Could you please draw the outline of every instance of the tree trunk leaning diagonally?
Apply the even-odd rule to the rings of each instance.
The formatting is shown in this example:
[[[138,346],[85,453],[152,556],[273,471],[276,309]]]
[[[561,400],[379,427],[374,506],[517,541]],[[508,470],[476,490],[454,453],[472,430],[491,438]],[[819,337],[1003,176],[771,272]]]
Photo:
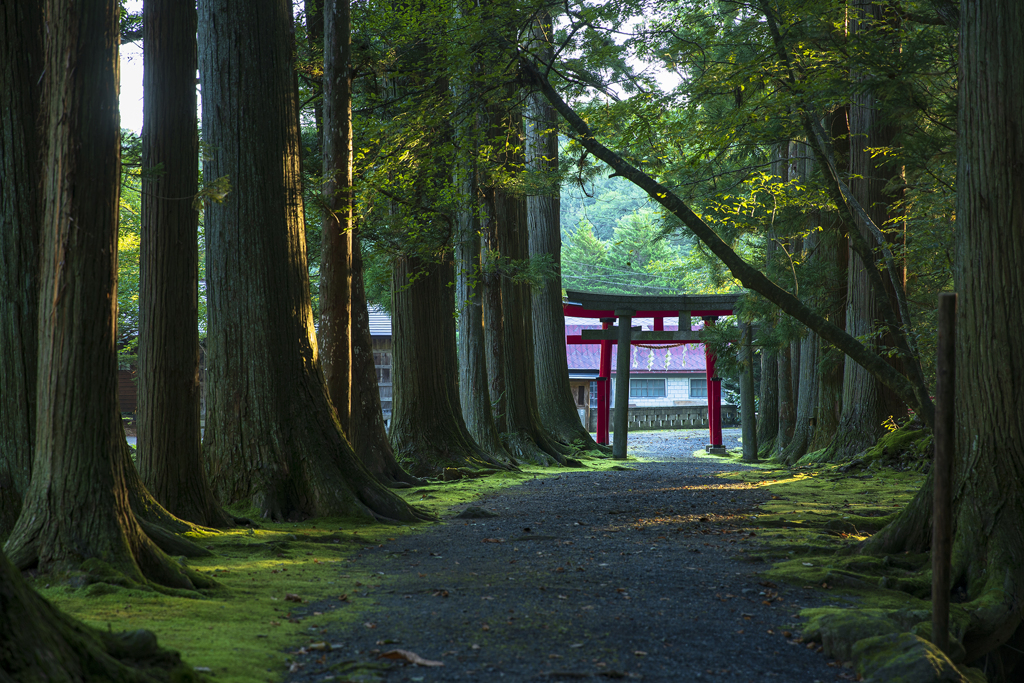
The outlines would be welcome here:
[[[492,454],[484,452],[471,436],[463,420],[457,384],[458,366],[455,335],[454,294],[449,284],[454,280],[454,267],[451,260],[442,256],[438,262],[426,263],[413,257],[399,256],[393,264],[393,411],[389,435],[397,459],[415,476],[437,476],[449,468],[466,467],[473,468],[508,467]]]
[[[586,149],[643,190],[654,200],[682,221],[723,263],[745,287],[759,293],[786,313],[805,325],[826,341],[833,344],[869,370],[900,396],[901,400],[914,407],[926,425],[931,425],[934,417],[934,406],[927,396],[927,390],[919,387],[915,381],[901,375],[882,358],[774,283],[759,270],[744,260],[723,241],[711,227],[698,216],[670,189],[644,173],[598,141],[587,123],[565,102],[543,74],[540,67],[527,57],[521,57],[519,63],[524,74],[530,82],[540,88],[577,135],[580,142]]]
[[[537,400],[543,426],[555,439],[563,443],[580,442],[585,450],[601,450],[610,452],[609,448],[597,444],[580,420],[568,381],[568,367],[565,346],[565,321],[562,307],[560,205],[559,189],[556,180],[558,168],[558,138],[556,112],[542,95],[535,92],[528,97],[525,121],[527,168],[537,174],[541,189],[527,196],[527,215],[530,257],[549,256],[552,260],[553,271],[550,277],[532,290],[532,320],[534,343],[534,364],[537,388]],[[543,13],[537,22],[533,31],[538,45],[548,60],[552,52],[550,45],[552,25],[550,15]]]
[[[1024,6],[1014,0],[965,0],[961,5],[955,279],[958,297],[956,398],[957,424],[952,516],[954,532],[951,586],[965,588],[969,601],[959,606],[972,611],[966,633],[954,633],[967,649],[966,663],[984,667],[991,681],[1020,681],[1024,610],[1024,546],[1020,542],[1024,505],[1024,418],[1024,356],[1020,353],[1021,322],[1024,318],[1024,270],[1020,266],[1024,245],[1024,176],[1020,168],[1024,145],[1019,112],[1024,111],[1024,84],[1019,73],[1019,57],[1024,51]],[[864,550],[885,553],[928,548],[931,484],[927,482],[901,516],[869,540]]]
[[[5,645],[0,651],[0,683],[47,683],[55,681],[102,681],[109,683],[198,683],[200,676],[182,662],[177,653],[160,649],[152,632],[139,630],[126,633],[115,633],[92,628],[59,611],[29,586],[14,566],[0,552],[0,641]]]
[[[204,177],[210,180],[228,177],[231,189],[222,202],[208,202],[205,209],[208,290],[208,411],[204,444],[213,488],[224,503],[250,506],[254,514],[276,520],[324,516],[413,521],[424,517],[372,476],[359,461],[342,432],[319,365],[309,292],[300,181],[296,82],[292,66],[293,48],[291,5],[285,0],[256,0],[239,5],[228,0],[203,0],[199,6],[199,58],[203,97],[203,136],[210,153],[204,161]]]
[[[201,462],[198,314],[198,217],[194,202],[198,187],[196,164],[199,155],[196,121],[196,9],[192,4],[169,0],[144,0],[144,98],[142,201],[140,268],[139,390],[140,396],[138,461],[140,478],[157,501],[177,517],[208,527],[227,527],[233,522],[213,497]]]
[[[323,159],[324,169],[322,239],[320,274],[320,322],[318,330],[321,363],[328,388],[343,430],[347,433],[350,427],[353,401],[352,388],[352,342],[353,202],[352,91],[350,6],[348,0],[325,0],[323,12],[325,25],[323,97],[324,135]]]
[[[44,203],[40,266],[39,349],[36,425],[32,479],[24,498],[22,510],[5,548],[9,558],[17,568],[67,572],[90,571],[102,563],[135,582],[185,589],[213,586],[208,578],[181,567],[157,547],[135,519],[129,501],[126,467],[130,467],[117,399],[114,330],[116,307],[116,258],[120,164],[117,67],[119,35],[117,3],[112,0],[50,0],[45,8],[50,22],[45,41],[46,87],[42,197]]]
[[[40,172],[38,124],[43,68],[42,36],[43,24],[41,3],[3,2],[0,6],[0,118],[0,213],[0,378],[0,539],[4,539],[18,517],[22,497],[29,486],[35,427],[39,240],[41,204],[38,191]]]

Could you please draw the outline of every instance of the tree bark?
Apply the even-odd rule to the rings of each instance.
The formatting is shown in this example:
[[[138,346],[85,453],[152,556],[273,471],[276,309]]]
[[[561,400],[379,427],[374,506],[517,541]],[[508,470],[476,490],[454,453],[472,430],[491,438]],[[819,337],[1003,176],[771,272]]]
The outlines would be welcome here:
[[[498,281],[502,305],[502,347],[507,430],[500,435],[507,450],[518,460],[542,464],[565,463],[564,453],[569,449],[555,442],[542,426],[537,401],[536,378],[534,372],[534,344],[532,328],[532,304],[529,284],[518,282],[511,272],[503,268]],[[525,198],[515,196],[503,189],[495,188],[495,218],[500,258],[505,265],[524,261],[529,255]]]
[[[456,299],[458,315],[459,386],[460,400],[467,429],[481,448],[502,460],[515,462],[501,442],[492,412],[483,315],[483,274],[481,264],[482,237],[478,211],[484,207],[478,196],[475,167],[465,172],[464,190],[469,208],[460,213],[456,249],[458,268]]]
[[[198,186],[197,160],[199,154],[196,121],[196,44],[197,14],[193,5],[175,0],[146,0],[144,4],[144,98],[141,244],[140,251],[139,402],[138,466],[142,482],[162,506],[178,517],[203,526],[222,527],[233,524],[213,496],[202,467],[201,450],[198,317],[198,216],[194,204]]]
[[[425,263],[412,257],[397,257],[393,267],[393,366],[394,396],[390,438],[397,458],[416,476],[438,476],[448,468],[508,467],[492,454],[484,452],[471,436],[463,420],[457,383],[458,369],[455,334],[454,295],[450,284],[454,279],[454,267],[450,258],[442,257],[437,263]]]
[[[183,663],[176,652],[159,649],[155,635],[148,631],[139,630],[127,633],[113,633],[94,629],[59,611],[32,589],[6,557],[0,552],[0,641],[5,645],[0,651],[0,681],[23,683],[48,683],[52,681],[102,681],[112,683],[183,683],[200,680],[198,674]]]
[[[324,43],[323,113],[324,119],[324,172],[322,236],[320,275],[320,321],[318,333],[324,376],[343,430],[347,433],[350,428],[354,397],[352,393],[352,339],[353,207],[352,76],[351,65],[351,25],[349,0],[325,0],[324,11],[325,36]]]
[[[5,538],[18,516],[22,498],[29,486],[35,433],[38,290],[40,285],[38,269],[41,203],[39,195],[40,169],[40,141],[37,129],[41,98],[41,78],[44,73],[42,42],[43,19],[41,3],[4,2],[0,7],[0,112],[0,186],[0,369],[0,464],[0,539]]]
[[[784,451],[792,437],[795,423],[795,410],[792,381],[791,356],[791,344],[786,344],[777,353],[776,358],[778,366],[777,374],[778,388],[778,429],[775,441],[773,456],[778,456]]]
[[[379,480],[394,488],[402,488],[424,483],[405,471],[396,461],[384,421],[381,407],[379,386],[375,367],[364,284],[363,267],[359,235],[357,230],[353,235],[353,286],[352,385],[353,409],[349,435],[353,447],[362,464]]]
[[[884,120],[880,101],[869,88],[855,92],[849,111],[850,131],[850,190],[876,225],[886,225],[894,210],[892,206],[897,198],[885,192],[886,185],[899,174],[899,169],[883,155],[875,155],[874,149],[893,145],[896,129]],[[844,369],[843,410],[836,434],[828,450],[828,460],[844,462],[874,444],[884,432],[882,424],[891,417],[898,419],[906,415],[906,407],[899,397],[863,367],[847,358]],[[865,263],[857,253],[850,253],[848,276],[847,333],[859,338],[871,337],[869,344],[880,354],[884,347],[894,348],[895,340],[875,323],[883,317],[867,269],[877,269],[875,262]],[[851,33],[869,33],[883,21],[883,6],[868,0],[855,0]],[[887,360],[898,372],[905,373],[902,362],[895,356]],[[891,300],[896,300],[892,283],[887,277],[883,282]],[[863,225],[849,227],[859,231],[869,242],[874,240]],[[855,82],[867,78],[866,74],[854,72],[851,77]],[[887,49],[884,40],[873,41],[881,49]]]
[[[228,0],[200,1],[199,37],[203,95],[203,135],[210,154],[203,164],[206,179],[230,178],[231,190],[222,203],[208,202],[205,211],[208,284],[208,417],[204,443],[213,487],[223,502],[248,506],[254,514],[278,520],[322,515],[413,521],[423,516],[379,482],[363,467],[340,428],[319,363],[310,302],[300,184],[296,86],[292,64],[293,52],[291,4],[283,0],[256,0],[239,5]]]
[[[45,43],[46,87],[43,227],[40,264],[39,349],[36,428],[32,479],[19,517],[5,548],[17,568],[67,572],[88,570],[97,563],[104,563],[133,581],[187,589],[213,585],[209,578],[180,567],[155,545],[136,520],[129,503],[126,468],[129,464],[117,399],[114,336],[116,309],[116,261],[120,159],[117,88],[118,5],[111,0],[50,0],[45,9],[50,21]]]
[[[759,458],[765,459],[773,457],[775,453],[775,444],[779,429],[778,370],[777,349],[762,348],[760,356],[761,367],[758,409],[757,434],[758,452]]]
[[[1024,414],[1019,410],[1024,384],[1024,362],[1019,351],[1024,298],[1009,293],[1024,291],[1024,269],[1019,268],[1024,246],[1024,176],[1020,172],[1020,159],[1024,158],[1024,136],[1020,135],[1019,111],[1024,111],[1024,85],[1019,76],[1019,56],[1024,50],[1024,7],[1012,0],[989,2],[967,0],[961,4],[957,185],[956,280],[958,299],[956,403],[957,418],[956,459],[954,478],[952,587],[966,589],[971,619],[964,633],[956,633],[967,650],[966,662],[984,667],[990,681],[1016,681],[1024,672],[1020,658],[1024,605],[1024,551],[1020,539],[1024,507]],[[867,542],[865,551],[886,552],[928,548],[932,491],[929,480],[897,520]]]
[[[568,381],[568,368],[565,344],[565,320],[562,305],[560,207],[558,176],[558,145],[557,116],[550,104],[541,94],[534,92],[528,98],[525,130],[526,138],[527,168],[535,174],[542,189],[527,196],[527,219],[529,235],[529,254],[531,258],[550,257],[552,275],[532,290],[532,320],[534,347],[534,366],[537,388],[537,402],[543,426],[554,439],[565,444],[577,442],[586,450],[611,450],[597,444],[580,420]],[[552,23],[550,15],[543,12],[534,26],[534,36],[545,59],[552,59],[551,38]]]

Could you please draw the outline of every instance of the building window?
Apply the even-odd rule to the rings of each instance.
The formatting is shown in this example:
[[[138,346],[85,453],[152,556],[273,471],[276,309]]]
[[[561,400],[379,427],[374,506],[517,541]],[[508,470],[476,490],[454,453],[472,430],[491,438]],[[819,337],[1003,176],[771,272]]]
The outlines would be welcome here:
[[[690,398],[707,398],[708,395],[707,390],[707,383],[706,379],[691,378],[689,381],[689,394]]]
[[[643,398],[666,397],[665,379],[630,379],[630,398]]]
[[[390,351],[380,350],[375,350],[373,354],[377,380],[379,388],[381,404],[385,419],[389,419],[392,406],[392,379],[391,375],[392,365],[392,360]]]
[[[597,397],[598,385],[597,381],[590,381],[590,406],[592,410],[597,410],[598,401]]]

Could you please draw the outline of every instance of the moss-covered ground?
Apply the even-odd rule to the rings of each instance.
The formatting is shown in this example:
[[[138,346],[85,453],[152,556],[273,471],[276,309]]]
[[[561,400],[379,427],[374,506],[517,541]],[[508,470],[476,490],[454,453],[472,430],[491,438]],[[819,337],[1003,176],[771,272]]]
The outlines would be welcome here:
[[[34,587],[60,609],[96,627],[114,631],[153,630],[161,646],[179,651],[187,663],[222,683],[276,682],[287,668],[285,651],[312,642],[331,625],[360,622],[360,615],[373,599],[365,597],[366,587],[379,586],[384,577],[373,571],[350,569],[365,548],[379,545],[404,534],[413,534],[430,524],[411,526],[360,523],[349,519],[318,518],[296,523],[259,523],[259,528],[239,528],[194,539],[213,552],[213,557],[180,560],[199,572],[214,577],[221,587],[185,597],[170,596],[140,587],[118,585],[117,577],[97,571],[69,583],[50,576],[34,580]],[[411,502],[440,517],[453,506],[473,501],[496,490],[539,477],[555,476],[566,470],[526,466],[517,472],[447,474],[458,479],[430,482],[427,486],[396,491]],[[578,457],[589,470],[617,469],[624,465],[596,455]],[[295,616],[295,608],[315,600],[329,605],[318,614]],[[249,511],[235,510],[241,516]]]
[[[923,485],[930,462],[931,436],[922,430],[894,431],[852,462],[842,465],[824,463],[811,453],[794,467],[781,467],[769,461],[756,464],[756,469],[720,475],[765,489],[771,496],[746,523],[756,531],[760,546],[747,557],[770,561],[773,567],[763,575],[770,580],[819,590],[836,606],[801,610],[803,639],[839,661],[856,660],[858,675],[875,680],[902,673],[885,668],[900,667],[908,671],[926,659],[934,664],[943,658],[931,644],[931,561],[929,553],[877,556],[858,553],[860,544],[892,520]],[[964,680],[985,680],[980,671],[963,666],[963,650],[955,635],[970,620],[967,611],[954,603],[950,610],[951,648],[948,657]],[[741,449],[734,449],[724,456],[706,456],[703,451],[694,452],[694,457],[715,457],[737,463],[742,461]]]

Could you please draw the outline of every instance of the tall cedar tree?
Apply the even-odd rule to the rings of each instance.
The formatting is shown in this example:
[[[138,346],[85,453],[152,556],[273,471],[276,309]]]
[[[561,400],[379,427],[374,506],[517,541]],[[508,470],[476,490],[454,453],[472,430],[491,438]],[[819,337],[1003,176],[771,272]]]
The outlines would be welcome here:
[[[363,464],[377,479],[393,487],[408,486],[419,481],[403,470],[395,460],[382,415],[366,302],[360,241],[354,224],[353,203],[354,161],[353,157],[351,8],[349,0],[325,0],[322,13],[307,18],[311,42],[321,15],[324,28],[323,122],[326,133],[324,148],[324,174],[328,181],[325,186],[322,258],[320,273],[320,292],[322,357],[329,391],[353,449]]]
[[[299,139],[291,5],[285,0],[257,0],[239,5],[228,0],[203,0],[199,6],[199,59],[203,93],[203,134],[209,152],[203,166],[206,179],[229,178],[231,190],[221,203],[209,202],[206,207],[208,294],[208,407],[205,445],[214,488],[223,502],[249,504],[260,516],[285,520],[314,516],[344,516],[413,521],[423,516],[376,480],[359,461],[341,429],[320,368],[310,302],[299,170]]]
[[[1020,352],[1024,311],[1024,270],[1019,266],[1024,247],[1024,177],[1019,170],[1024,148],[1019,112],[1024,111],[1024,83],[1019,74],[1019,57],[1024,51],[1024,6],[1014,0],[966,0],[961,3],[958,102],[957,245],[955,278],[957,291],[956,453],[953,508],[954,533],[951,587],[965,590],[969,601],[960,604],[973,615],[964,633],[955,633],[966,649],[966,662],[984,667],[990,681],[1018,681],[1024,673],[1021,651],[1024,638],[1024,547],[1020,539],[1024,512],[1024,412],[1016,408],[1024,402],[1024,356]],[[884,553],[925,550],[929,546],[932,490],[928,482],[896,520],[867,542],[865,550]]]
[[[901,170],[885,155],[877,155],[876,149],[892,147],[897,132],[892,123],[892,102],[882,102],[869,86],[860,85],[849,108],[850,138],[850,190],[878,226],[885,226],[896,211],[893,207],[898,197],[885,191],[886,187]],[[897,396],[857,363],[847,358],[845,363],[842,401],[843,412],[827,457],[837,461],[847,460],[872,445],[883,432],[882,424],[890,417],[900,418],[906,414],[906,407]],[[881,336],[876,323],[882,316],[867,270],[878,268],[874,262],[865,264],[858,254],[850,253],[848,276],[848,302],[846,314],[847,333],[859,338],[870,337],[873,348],[892,347],[894,342],[889,335]],[[899,49],[892,36],[895,32],[885,25],[886,4],[871,0],[856,0],[851,15],[851,33],[877,37],[871,42],[879,49],[894,53]],[[874,74],[858,72],[850,74],[854,83],[878,77]],[[883,280],[889,298],[894,301],[893,284],[887,276]],[[902,364],[896,356],[888,360],[897,370],[902,371]],[[866,239],[874,240],[862,226],[857,226]],[[881,110],[888,103],[889,111]]]
[[[457,287],[459,377],[460,401],[467,429],[483,450],[510,462],[514,461],[501,442],[497,429],[492,408],[484,330],[482,269],[482,241],[480,215],[476,201],[479,187],[475,162],[467,161],[463,192],[467,199],[468,208],[459,214],[455,249],[458,262]]]
[[[427,262],[410,256],[397,256],[393,265],[393,367],[394,397],[390,437],[396,456],[416,476],[435,476],[452,467],[508,467],[493,454],[484,452],[470,434],[463,419],[457,383],[458,371],[453,292],[454,266],[451,256],[443,254]]]
[[[144,63],[144,88],[142,146],[142,209],[140,263],[139,379],[139,432],[138,461],[140,478],[159,503],[175,515],[196,524],[223,527],[233,523],[214,498],[201,463],[198,309],[198,273],[197,212],[194,203],[198,188],[198,140],[196,120],[196,10],[193,4],[176,0],[145,0],[143,33]]]
[[[324,45],[323,110],[324,121],[323,156],[324,185],[322,203],[323,209],[320,275],[320,320],[318,336],[325,379],[343,429],[347,434],[350,429],[353,403],[352,376],[353,303],[352,297],[353,257],[353,158],[351,40],[350,3],[346,0],[326,0],[323,10],[325,34]]]
[[[40,143],[37,128],[43,67],[41,4],[4,0],[0,5],[0,112],[0,179],[0,286],[0,379],[0,539],[7,535],[18,516],[22,497],[29,486],[35,429],[38,287],[38,266],[41,204],[38,194],[40,175]]]
[[[532,305],[530,285],[516,272],[529,257],[529,243],[526,198],[492,178],[486,187],[488,251],[491,259],[489,277],[485,279],[485,332],[487,352],[493,355],[488,364],[492,404],[498,405],[497,426],[503,443],[510,454],[518,460],[542,464],[565,463],[566,446],[555,441],[541,424],[534,367],[534,341],[532,327]],[[522,153],[523,117],[512,96],[500,108],[493,106],[489,112],[494,139],[503,140],[496,160],[499,172],[521,167],[525,160]]]
[[[105,565],[133,580],[183,588],[213,585],[208,579],[177,564],[155,545],[134,516],[130,501],[146,497],[129,458],[121,424],[116,387],[117,362],[114,347],[117,266],[116,259],[120,162],[118,100],[118,6],[107,0],[53,1],[45,7],[50,24],[45,41],[43,203],[40,269],[39,344],[36,427],[32,477],[20,515],[6,545],[7,554],[18,569],[70,571]]]
[[[558,170],[558,144],[557,117],[552,107],[541,94],[536,92],[529,95],[526,119],[527,167],[537,175],[541,190],[527,197],[527,217],[529,236],[529,254],[531,258],[546,256],[552,260],[553,274],[532,291],[532,322],[537,401],[543,426],[553,438],[563,443],[580,442],[585,449],[608,449],[598,445],[580,420],[568,381],[568,367],[564,344],[565,330],[562,304],[560,202],[558,186],[554,185]],[[550,59],[552,52],[550,46],[552,25],[550,15],[543,13],[534,26],[535,45]]]

